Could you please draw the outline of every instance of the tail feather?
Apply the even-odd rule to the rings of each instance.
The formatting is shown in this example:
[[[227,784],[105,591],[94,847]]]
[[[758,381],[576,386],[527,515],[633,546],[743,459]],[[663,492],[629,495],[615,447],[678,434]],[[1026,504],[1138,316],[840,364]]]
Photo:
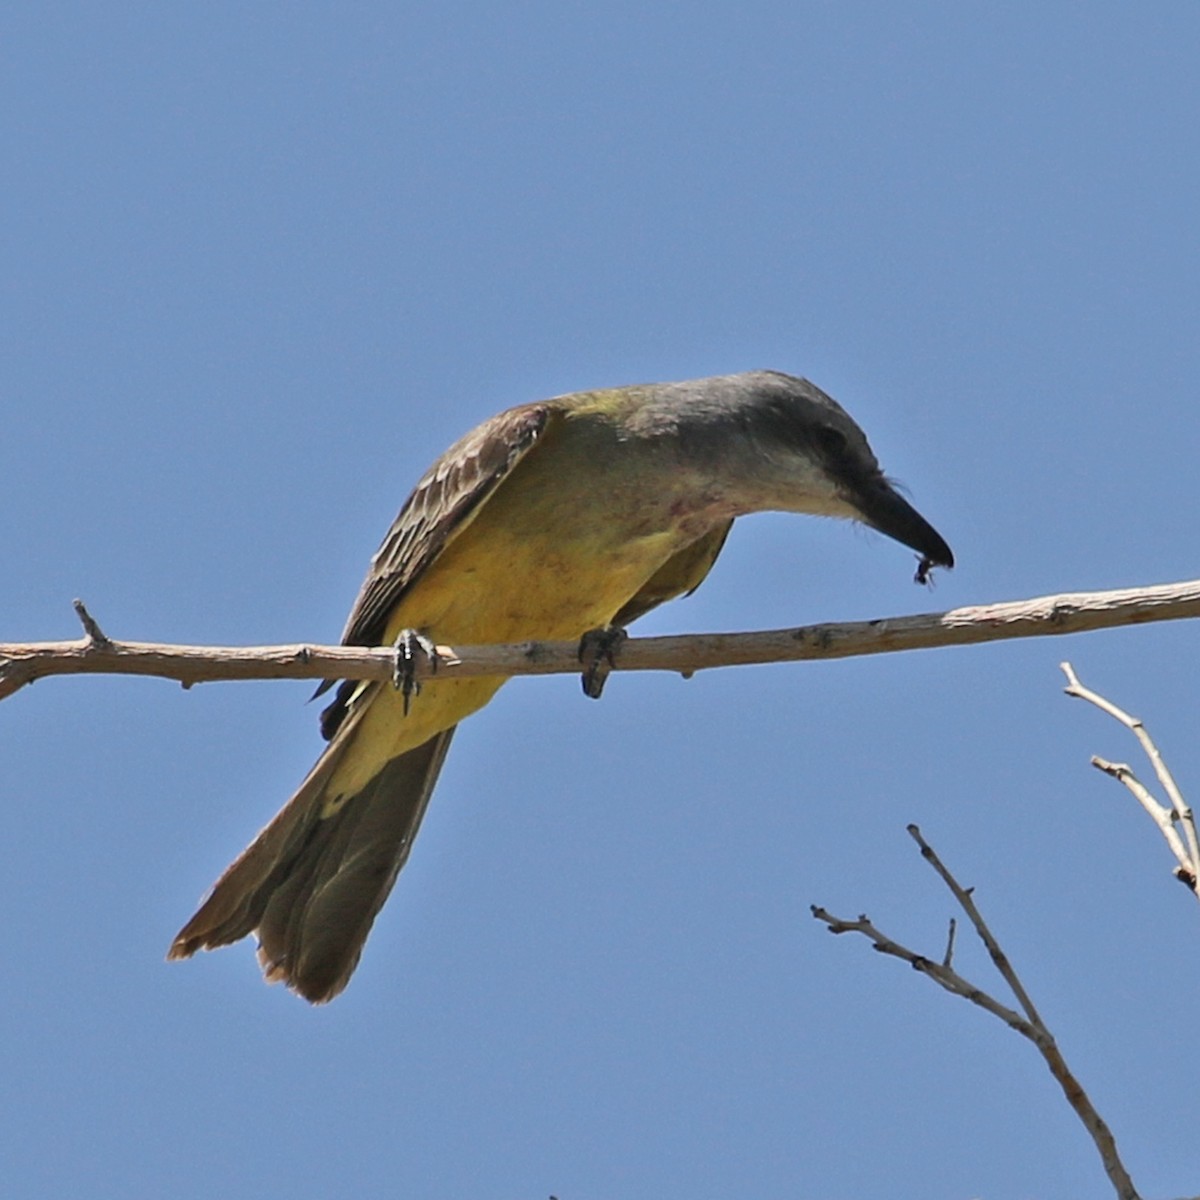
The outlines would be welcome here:
[[[371,927],[408,856],[453,734],[453,727],[387,763],[359,792],[346,798],[335,815],[320,820],[327,780],[348,739],[337,738],[289,803],[224,874],[200,909],[178,934],[167,956],[174,959],[233,942],[257,930],[260,962],[269,982],[281,981],[314,1003],[330,1000],[344,988],[354,970]]]
[[[344,988],[356,967],[369,931],[409,854],[452,735],[453,728],[388,763],[359,794],[347,800],[338,816],[319,823],[297,864],[298,887],[288,888],[289,881],[271,897],[258,926],[259,960],[269,981],[281,980],[313,1002],[330,1000]]]

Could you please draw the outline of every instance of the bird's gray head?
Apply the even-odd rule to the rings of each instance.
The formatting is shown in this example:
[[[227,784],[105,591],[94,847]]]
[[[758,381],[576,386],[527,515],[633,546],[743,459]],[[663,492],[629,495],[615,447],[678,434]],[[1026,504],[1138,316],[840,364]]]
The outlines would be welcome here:
[[[860,521],[918,552],[923,557],[917,577],[923,580],[930,566],[953,567],[954,558],[948,544],[886,478],[859,425],[830,397],[807,380],[772,371],[757,371],[666,386],[677,391],[667,405],[677,414],[688,413],[675,427],[682,436],[690,433],[695,449],[722,464],[722,472],[743,494],[735,498],[742,511],[781,510],[844,517]]]

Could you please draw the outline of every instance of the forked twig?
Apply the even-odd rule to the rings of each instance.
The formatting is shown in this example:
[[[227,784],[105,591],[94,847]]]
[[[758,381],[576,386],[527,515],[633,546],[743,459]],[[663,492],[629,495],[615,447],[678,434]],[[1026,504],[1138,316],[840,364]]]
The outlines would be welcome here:
[[[1141,1200],[1138,1193],[1118,1153],[1114,1137],[1067,1064],[1051,1032],[1037,1010],[1011,964],[974,903],[970,889],[962,887],[924,838],[916,824],[906,827],[922,853],[955,897],[1017,1001],[1020,1011],[1006,1005],[963,976],[946,962],[939,963],[915,952],[881,933],[864,914],[856,920],[839,919],[820,906],[812,906],[812,915],[836,934],[855,932],[868,938],[876,950],[905,961],[948,991],[972,1002],[1005,1022],[1036,1046],[1068,1101],[1093,1140],[1118,1200]]]
[[[1133,732],[1150,762],[1169,803],[1163,805],[1137,777],[1127,764],[1114,763],[1094,755],[1090,761],[1097,769],[1124,784],[1155,823],[1177,861],[1172,873],[1200,899],[1200,841],[1192,809],[1185,800],[1160,752],[1141,721],[1099,694],[1083,686],[1069,661],[1059,664],[1067,678],[1066,694],[1089,702],[1114,718]]]

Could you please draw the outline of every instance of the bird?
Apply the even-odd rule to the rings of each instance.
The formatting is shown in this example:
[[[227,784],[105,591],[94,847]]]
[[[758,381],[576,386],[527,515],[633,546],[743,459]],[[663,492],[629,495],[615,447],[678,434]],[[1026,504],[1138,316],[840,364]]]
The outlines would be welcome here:
[[[468,433],[438,458],[413,489],[374,555],[341,637],[346,645],[482,644],[620,635],[625,626],[667,600],[695,591],[713,567],[736,517],[764,510],[849,519],[870,527],[919,553],[918,580],[955,562],[948,544],[883,473],[863,431],[838,403],[805,378],[763,370],[698,379],[578,392],[506,409]],[[327,746],[293,796],[216,883],[169,948],[174,960],[256,935],[263,975],[316,1004],[334,999],[350,981],[375,918],[408,857],[456,727],[493,698],[504,677],[449,678],[432,675],[416,690],[382,681],[342,681],[320,719]]]

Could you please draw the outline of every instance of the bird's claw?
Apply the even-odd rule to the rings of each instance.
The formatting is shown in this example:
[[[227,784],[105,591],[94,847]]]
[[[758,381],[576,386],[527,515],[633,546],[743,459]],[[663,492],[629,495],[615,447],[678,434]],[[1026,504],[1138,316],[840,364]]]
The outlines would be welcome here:
[[[416,677],[416,668],[421,655],[430,661],[430,673],[436,673],[439,661],[436,644],[432,640],[413,629],[407,628],[400,631],[393,645],[394,652],[392,681],[395,688],[401,692],[403,699],[403,713],[407,717],[412,698],[420,693],[420,683]]]
[[[580,640],[578,656],[583,668],[582,683],[584,694],[593,699],[600,699],[608,675],[616,664],[616,656],[628,636],[624,628],[610,626],[590,630],[584,633]]]

